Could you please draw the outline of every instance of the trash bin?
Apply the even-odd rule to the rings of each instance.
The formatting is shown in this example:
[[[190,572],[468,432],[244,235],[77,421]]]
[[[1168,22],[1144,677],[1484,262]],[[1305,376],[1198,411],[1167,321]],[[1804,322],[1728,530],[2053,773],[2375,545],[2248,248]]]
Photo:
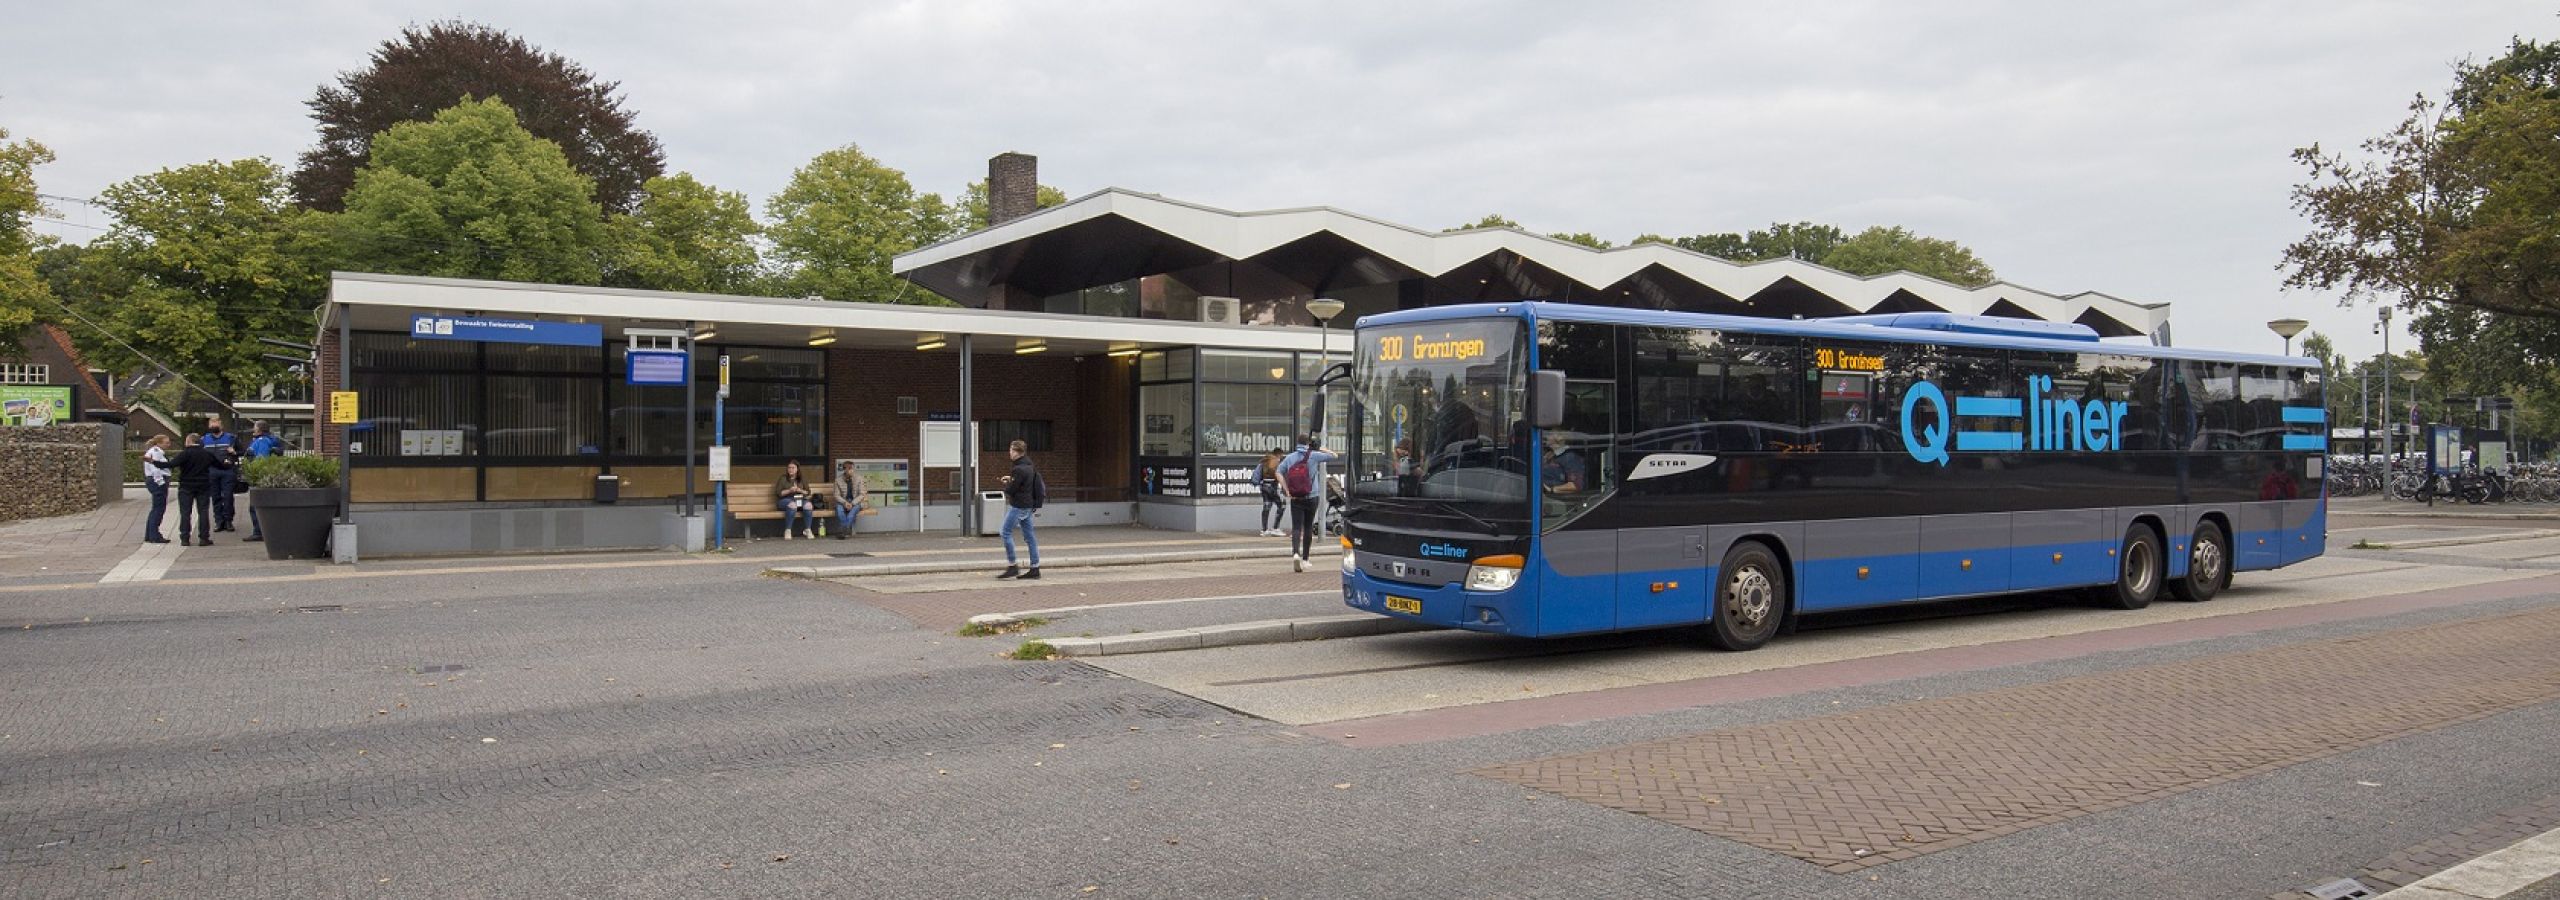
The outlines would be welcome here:
[[[1003,526],[1007,508],[1006,495],[1001,491],[984,491],[980,493],[979,506],[979,520],[978,535],[983,536],[994,536],[999,535]]]
[[[594,501],[600,504],[610,504],[618,502],[619,484],[619,476],[610,474],[604,474],[596,477],[594,492]]]

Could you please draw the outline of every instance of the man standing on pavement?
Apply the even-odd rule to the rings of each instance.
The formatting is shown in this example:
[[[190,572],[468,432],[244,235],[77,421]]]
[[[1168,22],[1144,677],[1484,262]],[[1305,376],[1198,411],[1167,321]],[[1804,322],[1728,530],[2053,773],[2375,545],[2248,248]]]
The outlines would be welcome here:
[[[1308,434],[1299,448],[1281,461],[1279,468],[1283,489],[1288,496],[1292,527],[1293,571],[1306,571],[1315,536],[1317,492],[1322,482],[1324,466],[1338,457],[1322,448],[1320,435]]]
[[[253,460],[279,454],[282,449],[281,441],[270,433],[263,421],[259,420],[252,423],[252,437],[248,444],[248,458]],[[244,540],[251,542],[263,542],[262,524],[253,501],[249,511],[252,521],[252,534]]]
[[[1001,579],[1019,578],[1029,580],[1040,578],[1040,558],[1033,526],[1033,513],[1046,504],[1045,484],[1034,463],[1027,455],[1027,443],[1021,440],[1014,440],[1009,445],[1008,454],[1012,461],[1012,468],[1002,481],[1008,506],[1001,534],[1008,567],[997,577]],[[1012,533],[1018,526],[1028,551],[1029,565],[1028,570],[1017,567]]]
[[[224,460],[226,466],[216,470],[209,488],[215,531],[234,531],[234,519],[235,511],[233,495],[236,472],[229,464],[234,463],[238,455],[237,438],[226,431],[223,419],[219,415],[208,417],[207,431],[202,438],[202,448]]]
[[[144,543],[169,543],[161,530],[168,503],[169,496],[170,459],[166,451],[170,439],[164,434],[151,436],[144,451],[143,464],[146,490],[152,501],[146,524]]]
[[[179,528],[181,545],[212,546],[211,494],[215,484],[214,473],[229,471],[231,464],[228,459],[205,448],[200,434],[187,434],[184,441],[185,446],[174,462],[179,487],[180,505]]]

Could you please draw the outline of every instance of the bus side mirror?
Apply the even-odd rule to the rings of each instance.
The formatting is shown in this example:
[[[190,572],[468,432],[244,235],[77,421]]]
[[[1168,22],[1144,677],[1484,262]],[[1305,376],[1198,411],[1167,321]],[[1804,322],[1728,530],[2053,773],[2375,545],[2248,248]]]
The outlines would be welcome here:
[[[1538,370],[1531,373],[1528,396],[1529,426],[1544,429],[1560,427],[1564,419],[1566,391],[1565,373],[1559,370]]]
[[[1317,391],[1311,400],[1307,427],[1302,434],[1320,434],[1326,422],[1326,393],[1322,391]]]

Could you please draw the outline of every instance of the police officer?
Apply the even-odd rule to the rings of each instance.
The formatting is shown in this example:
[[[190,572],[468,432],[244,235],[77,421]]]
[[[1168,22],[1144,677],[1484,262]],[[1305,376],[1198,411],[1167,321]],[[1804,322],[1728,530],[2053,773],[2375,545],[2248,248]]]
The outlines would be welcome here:
[[[202,438],[202,448],[223,461],[225,465],[212,471],[207,491],[212,508],[213,530],[227,532],[235,531],[234,522],[236,512],[233,496],[239,473],[235,467],[239,454],[239,446],[236,436],[227,432],[221,416],[208,417],[207,431]]]

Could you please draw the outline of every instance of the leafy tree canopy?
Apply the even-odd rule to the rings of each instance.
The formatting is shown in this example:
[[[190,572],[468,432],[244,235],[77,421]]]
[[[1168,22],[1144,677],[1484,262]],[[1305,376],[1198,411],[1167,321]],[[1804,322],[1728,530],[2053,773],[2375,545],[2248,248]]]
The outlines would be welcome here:
[[[73,300],[87,318],[113,335],[114,339],[75,328],[72,334],[91,358],[117,371],[160,362],[197,382],[221,386],[223,394],[273,378],[281,367],[265,358],[257,337],[307,338],[313,326],[312,312],[326,296],[326,276],[312,226],[315,215],[291,205],[286,174],[269,160],[259,158],[186,166],[137,177],[107,188],[99,201],[115,218],[115,226],[80,252],[62,255],[69,268],[56,281],[82,290]]]
[[[1556,239],[1598,250],[1606,250],[1614,247],[1613,243],[1588,232],[1572,233],[1557,232],[1548,235]]]
[[[751,216],[745,195],[704,185],[688,173],[649,179],[636,212],[614,220],[619,248],[614,271],[607,275],[608,284],[649,289],[719,293],[743,293],[754,289],[763,272],[756,239],[761,229]]]
[[[1993,271],[1968,248],[1951,240],[1919,236],[1900,226],[1873,226],[1842,242],[1818,261],[1825,266],[1858,275],[1875,275],[1898,271],[1908,271],[1968,287],[1987,285],[1997,279]]]
[[[1447,229],[1444,231],[1457,231],[1484,228],[1520,228],[1519,223],[1499,214],[1489,214],[1476,222]]]
[[[0,337],[12,336],[51,310],[50,293],[43,278],[37,273],[35,253],[50,242],[32,229],[32,218],[50,213],[39,199],[33,169],[54,160],[49,149],[31,140],[8,142],[9,132],[0,127]]]
[[[575,284],[598,284],[610,237],[587,178],[571,168],[559,147],[521,128],[509,106],[494,98],[462,104],[437,114],[431,122],[398,124],[375,140],[370,163],[360,172],[334,225],[342,267],[374,272]]]
[[[954,234],[966,233],[988,227],[989,210],[988,185],[984,179],[969,183],[958,206]],[[1035,189],[1035,209],[1044,209],[1064,204],[1069,199],[1061,189],[1047,185],[1037,185]]]
[[[1793,258],[1813,262],[1819,262],[1848,239],[1838,227],[1808,222],[1773,223],[1769,228],[1742,233],[1720,233],[1695,235],[1679,238],[1668,238],[1658,235],[1646,235],[1638,238],[1636,243],[1652,242],[1669,244],[1700,253],[1738,262],[1750,262],[1773,259]]]
[[[936,194],[917,192],[903,173],[865,154],[857,146],[849,145],[822,153],[794,173],[786,187],[767,201],[773,255],[784,269],[779,281],[788,294],[840,300],[934,304],[944,302],[926,292],[916,291],[890,271],[895,256],[954,234],[960,211]]]
[[[636,127],[613,82],[600,82],[580,65],[495,28],[466,22],[441,22],[421,28],[412,26],[376,49],[367,68],[342,74],[335,85],[322,86],[308,104],[319,127],[319,145],[303,154],[293,178],[294,197],[305,206],[326,211],[341,210],[358,172],[370,159],[376,138],[399,123],[426,121],[467,98],[498,98],[517,111],[526,130],[563,148],[570,165],[595,183],[595,197],[607,211],[628,212],[639,202],[645,182],[665,171],[658,138]]]

